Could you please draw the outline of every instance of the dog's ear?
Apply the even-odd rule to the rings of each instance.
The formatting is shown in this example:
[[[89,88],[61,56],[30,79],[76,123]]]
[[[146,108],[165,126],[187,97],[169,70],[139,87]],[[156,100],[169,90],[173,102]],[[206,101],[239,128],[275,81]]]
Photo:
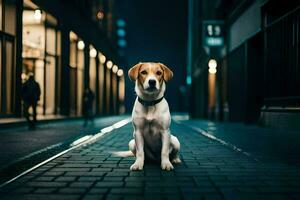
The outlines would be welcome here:
[[[136,81],[138,77],[138,73],[140,68],[143,63],[142,64],[141,62],[137,64],[130,68],[128,72],[128,75],[131,81]]]
[[[166,82],[167,82],[172,79],[173,75],[173,72],[165,65],[161,63],[158,64],[162,67],[164,74],[163,72],[163,77]]]

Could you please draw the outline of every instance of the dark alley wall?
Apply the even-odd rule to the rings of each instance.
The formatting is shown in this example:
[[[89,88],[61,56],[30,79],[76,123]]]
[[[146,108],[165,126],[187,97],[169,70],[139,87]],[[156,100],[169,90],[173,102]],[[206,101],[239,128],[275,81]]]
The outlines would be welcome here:
[[[156,0],[152,1],[126,0],[118,2],[119,13],[127,22],[127,36],[128,45],[126,51],[126,56],[128,65],[123,67],[128,69],[135,64],[141,61],[149,61],[162,62],[171,68],[174,73],[174,79],[168,84],[166,97],[170,106],[171,112],[182,110],[182,104],[180,96],[180,86],[185,85],[186,73],[186,49],[187,27],[187,1],[182,1],[178,0],[172,1],[162,1]],[[131,83],[127,77],[126,84],[126,100],[127,112],[131,112],[131,111],[135,97],[134,90],[134,83]]]

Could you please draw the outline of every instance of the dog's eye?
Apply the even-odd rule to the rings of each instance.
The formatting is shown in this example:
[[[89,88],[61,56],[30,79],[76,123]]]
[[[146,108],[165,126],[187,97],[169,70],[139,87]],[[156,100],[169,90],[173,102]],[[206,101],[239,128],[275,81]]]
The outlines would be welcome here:
[[[147,71],[142,71],[141,74],[146,75],[147,73]]]
[[[158,76],[162,75],[162,72],[161,71],[157,71],[156,73]]]

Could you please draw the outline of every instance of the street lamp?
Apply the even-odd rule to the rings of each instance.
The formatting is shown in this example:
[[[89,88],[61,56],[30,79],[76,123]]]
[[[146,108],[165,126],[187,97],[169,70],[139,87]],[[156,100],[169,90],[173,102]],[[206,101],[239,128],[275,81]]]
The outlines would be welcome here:
[[[217,61],[214,59],[210,59],[208,63],[209,71],[210,74],[215,74],[217,71],[216,67],[217,69]]]
[[[40,22],[40,21],[42,17],[42,15],[41,10],[38,9],[34,11],[34,19],[39,22]]]
[[[113,73],[117,73],[118,69],[118,66],[116,65],[115,64],[112,68]]]
[[[96,49],[92,48],[91,48],[89,53],[90,57],[95,58],[97,56],[97,52]]]
[[[105,55],[101,54],[100,53],[100,58],[99,58],[101,63],[104,64],[106,60],[106,59]]]
[[[84,42],[81,40],[77,43],[77,46],[79,50],[83,50],[85,46]]]
[[[123,71],[124,70],[120,69],[117,71],[117,76],[121,77],[123,75]]]
[[[106,65],[107,65],[107,68],[110,69],[111,69],[113,65],[112,61],[109,60]]]

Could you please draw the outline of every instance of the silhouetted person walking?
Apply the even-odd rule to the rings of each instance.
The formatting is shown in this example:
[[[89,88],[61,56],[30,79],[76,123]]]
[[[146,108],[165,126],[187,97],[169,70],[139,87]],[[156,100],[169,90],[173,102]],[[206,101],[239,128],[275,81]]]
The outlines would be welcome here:
[[[36,119],[36,110],[37,104],[40,98],[40,95],[41,93],[39,84],[34,80],[34,78],[33,74],[30,74],[28,80],[23,84],[22,89],[22,95],[24,110],[24,115],[28,123],[29,127],[29,129],[35,129]],[[32,113],[33,120],[30,119],[30,117],[29,110],[32,106],[33,114]]]
[[[93,124],[93,108],[94,94],[90,88],[86,88],[84,91],[83,98],[83,108],[84,122],[84,126],[87,126],[89,119]]]

